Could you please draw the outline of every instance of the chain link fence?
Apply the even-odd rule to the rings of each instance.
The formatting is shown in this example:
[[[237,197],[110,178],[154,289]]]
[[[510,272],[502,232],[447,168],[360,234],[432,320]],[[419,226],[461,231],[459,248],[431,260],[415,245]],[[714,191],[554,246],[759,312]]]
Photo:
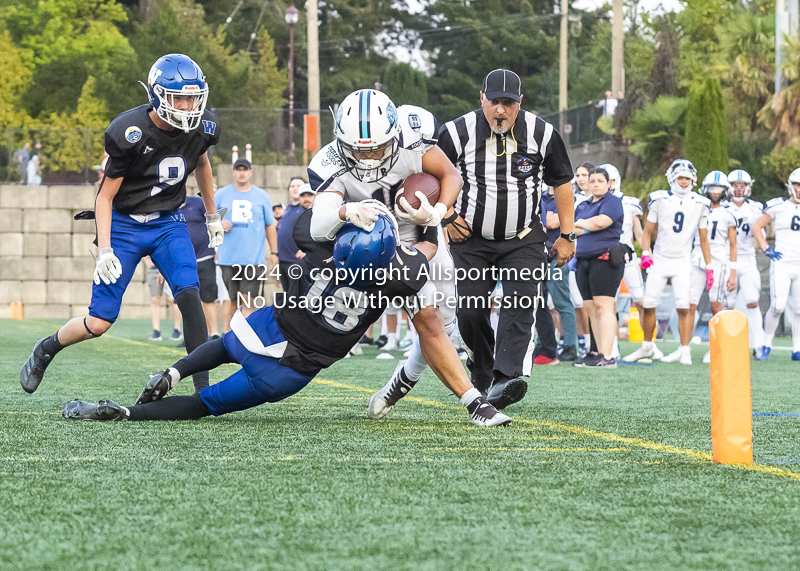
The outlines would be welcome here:
[[[570,147],[611,139],[611,135],[604,132],[598,125],[598,121],[603,115],[603,107],[599,108],[592,104],[588,104],[567,109],[561,112],[542,114],[541,117],[556,127],[559,131],[566,145]]]

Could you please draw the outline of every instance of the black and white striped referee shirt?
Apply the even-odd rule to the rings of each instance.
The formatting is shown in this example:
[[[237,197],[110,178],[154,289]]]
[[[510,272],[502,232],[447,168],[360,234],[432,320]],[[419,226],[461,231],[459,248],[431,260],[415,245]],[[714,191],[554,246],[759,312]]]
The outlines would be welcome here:
[[[545,236],[539,217],[541,191],[542,183],[555,187],[570,182],[573,177],[572,169],[562,138],[553,126],[534,114],[520,109],[513,130],[503,135],[493,134],[483,112],[480,108],[443,125],[439,132],[438,145],[461,173],[464,184],[454,207],[457,213],[468,222],[473,232],[491,240],[509,240],[529,225],[545,242]]]

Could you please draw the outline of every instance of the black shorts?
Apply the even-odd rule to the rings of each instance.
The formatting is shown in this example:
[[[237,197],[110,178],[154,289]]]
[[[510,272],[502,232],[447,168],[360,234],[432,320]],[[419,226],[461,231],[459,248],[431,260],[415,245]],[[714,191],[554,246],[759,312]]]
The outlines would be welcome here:
[[[578,259],[576,266],[576,281],[583,300],[590,300],[597,296],[604,296],[615,297],[624,273],[624,264],[614,268],[609,260],[602,260],[595,257]]]
[[[214,303],[217,299],[218,295],[216,277],[216,264],[213,257],[197,262],[198,270],[199,286],[200,298],[203,303]]]
[[[257,279],[257,271],[256,278],[249,280],[245,278],[245,266],[220,266],[222,273],[223,281],[228,291],[232,303],[235,307],[239,307],[239,292],[244,296],[249,295],[252,303],[254,297],[260,296],[261,286],[261,281]]]

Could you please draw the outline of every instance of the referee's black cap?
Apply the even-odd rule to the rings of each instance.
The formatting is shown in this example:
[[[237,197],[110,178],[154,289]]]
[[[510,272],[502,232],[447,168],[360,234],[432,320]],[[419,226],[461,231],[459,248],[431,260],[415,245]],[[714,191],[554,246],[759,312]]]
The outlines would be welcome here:
[[[510,98],[517,102],[521,102],[521,81],[519,76],[512,71],[504,69],[495,69],[484,77],[482,90],[487,99]]]

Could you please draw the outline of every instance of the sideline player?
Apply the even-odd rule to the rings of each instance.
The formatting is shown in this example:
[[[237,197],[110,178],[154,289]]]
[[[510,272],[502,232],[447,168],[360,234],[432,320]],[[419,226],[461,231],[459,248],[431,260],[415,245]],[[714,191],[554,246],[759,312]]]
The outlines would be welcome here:
[[[737,259],[736,274],[738,293],[743,296],[746,303],[749,331],[749,338],[750,346],[756,352],[760,350],[763,344],[763,320],[759,306],[761,287],[761,275],[757,266],[752,229],[757,219],[762,215],[763,205],[749,198],[752,190],[753,180],[747,171],[739,169],[733,171],[728,175],[730,203],[727,207],[737,220]]]
[[[692,256],[692,271],[690,294],[690,314],[693,319],[703,291],[707,286],[707,274],[710,269],[713,273],[713,287],[708,288],[712,316],[724,309],[733,309],[735,302],[737,255],[737,220],[727,207],[722,206],[723,199],[727,198],[730,189],[726,175],[720,171],[712,171],[704,178],[701,188],[701,194],[710,200],[710,211],[707,222],[707,232],[712,264],[706,265],[703,261],[703,254],[696,240]],[[710,352],[706,352],[703,362],[710,363]]]
[[[800,167],[791,173],[787,182],[789,198],[781,197],[774,198],[766,203],[763,214],[758,218],[753,227],[753,232],[760,247],[770,259],[770,283],[771,303],[765,317],[765,337],[764,344],[757,356],[758,360],[766,360],[771,350],[773,337],[785,308],[791,291],[794,314],[792,328],[792,337],[793,343],[791,359],[800,362]],[[775,248],[769,247],[761,230],[770,222],[774,220]]]
[[[388,300],[397,296],[410,298],[409,304],[436,291],[421,271],[436,254],[439,232],[433,226],[423,232],[418,243],[411,247],[399,246],[395,222],[390,215],[381,212],[369,232],[349,224],[338,231],[335,241],[316,242],[310,237],[311,213],[307,212],[298,217],[293,234],[297,246],[307,255],[297,262],[303,274],[292,281],[286,297],[274,305],[256,311],[246,318],[238,311],[231,322],[232,330],[221,339],[210,341],[162,373],[151,376],[136,406],[127,408],[110,401],[101,401],[97,404],[74,400],[64,406],[64,418],[78,420],[190,420],[247,409],[268,402],[278,402],[300,391],[324,368],[345,357],[350,349],[383,313]],[[436,373],[459,379],[462,389],[454,391],[465,405],[474,423],[480,426],[508,425],[512,419],[498,411],[471,385],[456,355],[460,371],[436,370],[438,359],[433,364]],[[230,362],[241,364],[243,368],[221,382],[205,388],[194,395],[162,398],[179,380],[199,370],[208,370]],[[439,310],[429,305],[417,313],[414,319],[427,330],[423,349],[427,354],[437,346],[433,339],[447,340]],[[364,268],[373,269],[354,280],[336,278],[333,272],[357,271]],[[376,280],[381,269],[389,269],[390,280]],[[436,319],[417,319],[425,313],[432,313]]]
[[[650,195],[648,215],[641,241],[643,269],[651,268],[648,272],[643,303],[644,310],[642,320],[645,339],[640,349],[625,357],[625,361],[636,361],[643,358],[653,358],[654,352],[653,335],[656,325],[656,309],[668,279],[671,279],[675,297],[675,304],[679,317],[680,347],[675,352],[662,358],[664,362],[680,361],[684,366],[693,364],[689,344],[694,323],[690,310],[691,242],[697,230],[704,262],[709,265],[711,260],[706,228],[709,209],[709,199],[691,191],[697,182],[697,171],[689,160],[676,159],[666,172],[670,190],[655,191]],[[653,254],[649,251],[652,233],[657,229],[658,235]],[[708,290],[713,286],[713,273],[709,269],[707,281]]]
[[[219,141],[220,129],[217,117],[205,109],[209,88],[200,67],[188,56],[172,53],[157,60],[150,69],[147,87],[149,103],[122,113],[110,124],[105,134],[105,148],[109,158],[96,200],[96,210],[79,214],[82,219],[96,219],[98,254],[88,317],[74,317],[50,337],[39,340],[20,373],[20,382],[25,392],[32,393],[38,388],[47,367],[58,352],[68,346],[103,335],[117,319],[124,293],[142,257],[149,256],[169,285],[182,315],[186,348],[189,354],[207,340],[207,329],[200,296],[195,252],[180,208],[186,197],[185,180],[194,170],[206,212],[206,223],[212,248],[222,244],[221,214],[215,211],[211,164],[205,151]],[[208,372],[198,371],[194,378],[195,390],[208,386]]]
[[[399,237],[401,245],[411,245],[417,242],[419,233],[427,226],[437,228],[440,246],[430,265],[432,281],[446,303],[438,303],[448,336],[455,330],[456,316],[455,304],[446,301],[457,299],[454,267],[440,225],[442,219],[455,213],[453,206],[463,183],[459,173],[436,144],[436,121],[432,114],[419,107],[407,105],[397,108],[385,93],[371,89],[363,89],[350,94],[341,103],[334,121],[335,140],[324,147],[314,157],[308,166],[309,183],[318,193],[313,209],[311,233],[315,240],[331,240],[346,220],[368,230],[378,214],[370,200],[386,206],[399,217]],[[414,321],[419,333],[407,359],[400,361],[388,383],[370,404],[370,414],[377,418],[384,416],[392,406],[381,403],[398,382],[411,387],[419,380],[427,365],[421,346],[426,328],[420,329]],[[398,191],[401,184],[408,176],[422,171],[439,179],[441,192],[437,205],[430,205],[422,194],[420,209],[412,209]],[[442,346],[434,354],[441,360],[451,355],[449,348]],[[456,353],[459,367],[463,368]]]

